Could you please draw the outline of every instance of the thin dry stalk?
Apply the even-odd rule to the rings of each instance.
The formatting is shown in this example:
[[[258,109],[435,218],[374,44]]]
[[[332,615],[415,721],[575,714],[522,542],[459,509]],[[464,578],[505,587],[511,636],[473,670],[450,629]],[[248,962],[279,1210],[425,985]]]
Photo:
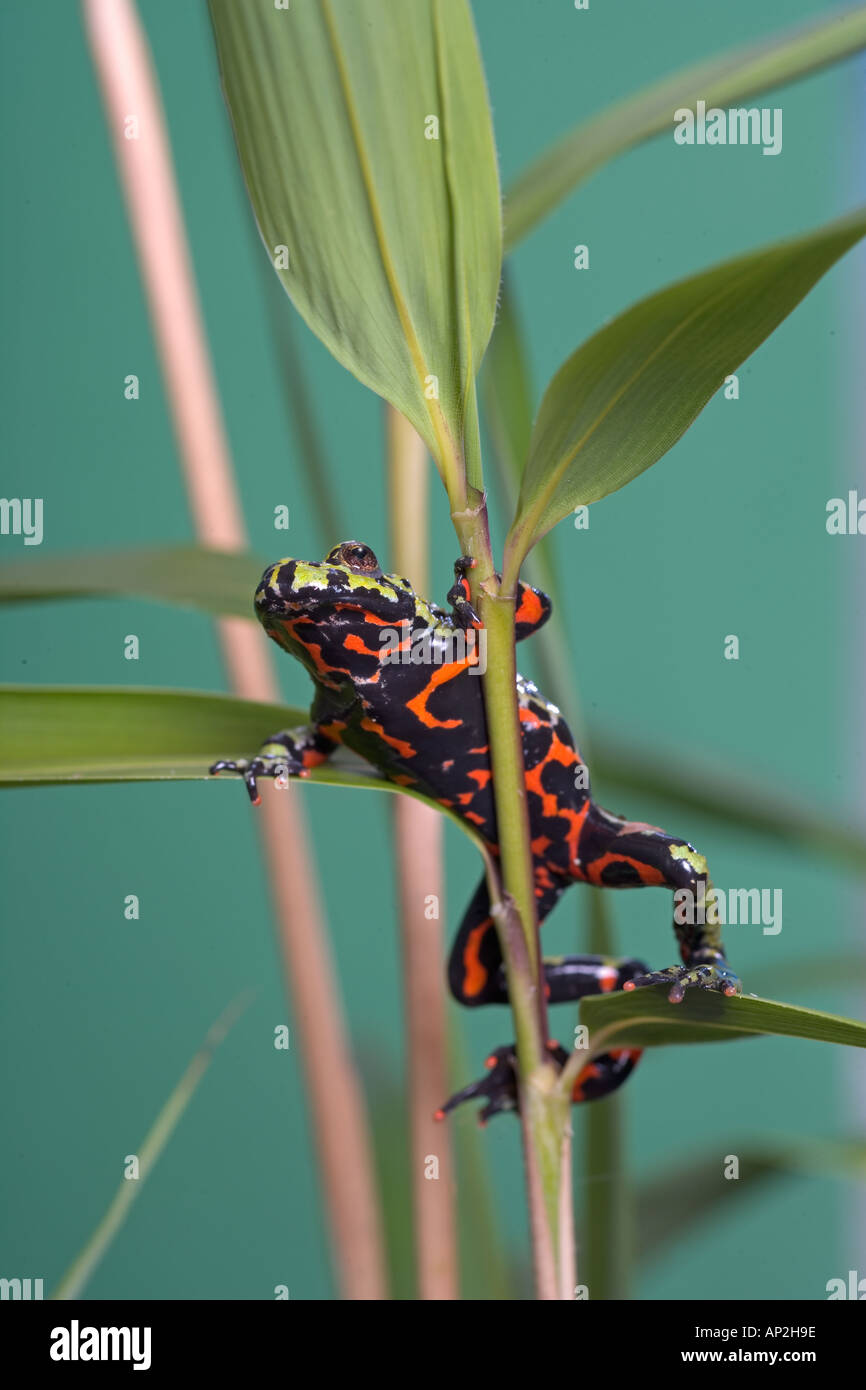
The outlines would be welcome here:
[[[418,1289],[421,1300],[453,1300],[459,1297],[453,1161],[449,1130],[432,1118],[448,1092],[448,1049],[443,960],[443,842],[441,816],[409,797],[398,797],[393,808],[399,893],[408,1054],[408,1096],[411,1138],[411,1165]],[[391,568],[410,577],[417,592],[426,592],[429,585],[428,498],[429,468],[425,446],[412,426],[393,407],[386,406],[387,444],[391,531]],[[428,917],[425,910],[432,897],[439,916]],[[428,1177],[433,1158],[438,1166],[437,1177]]]
[[[156,339],[197,536],[203,544],[228,550],[246,550],[247,539],[204,332],[159,93],[144,33],[132,0],[82,0],[85,25],[102,93]],[[263,798],[261,826],[268,872],[279,920],[281,949],[303,1058],[339,1288],[346,1299],[381,1299],[387,1296],[379,1208],[363,1098],[346,1036],[302,812],[295,791],[272,791]],[[223,619],[217,624],[231,687],[241,697],[268,702],[280,700],[263,635],[242,619]]]

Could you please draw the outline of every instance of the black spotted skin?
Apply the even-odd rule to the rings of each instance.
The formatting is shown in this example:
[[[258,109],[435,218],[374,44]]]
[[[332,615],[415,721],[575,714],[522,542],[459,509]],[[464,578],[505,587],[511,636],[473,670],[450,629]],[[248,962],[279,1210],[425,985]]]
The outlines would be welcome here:
[[[470,561],[457,561],[449,611],[421,600],[404,577],[383,574],[371,549],[352,540],[335,547],[322,563],[282,560],[266,569],[255,595],[255,610],[269,637],[304,664],[316,687],[309,727],[275,733],[248,763],[217,763],[212,770],[240,772],[256,800],[256,779],[281,773],[304,776],[343,743],[397,784],[417,789],[467,820],[498,855],[496,819],[479,659],[482,653],[467,575]],[[706,861],[691,846],[652,826],[610,814],[592,800],[588,773],[560,711],[529,681],[518,675],[517,686],[538,918],[542,922],[567,886],[576,880],[609,887],[661,886],[691,891],[699,902],[709,889]],[[683,965],[652,974],[638,961],[579,956],[543,962],[549,1002],[579,999],[583,994],[667,982],[674,1003],[690,985],[736,993],[740,984],[727,966],[717,928],[674,924]],[[449,961],[448,978],[452,994],[466,1006],[508,1002],[501,953],[491,918],[486,883],[482,880],[461,923]],[[511,1049],[498,1049],[486,1079],[451,1099],[446,1109],[473,1095],[488,1100],[485,1115],[516,1105]],[[593,1099],[613,1091],[630,1073],[640,1053],[622,1049],[597,1060],[577,1079],[574,1100]],[[515,635],[518,642],[540,628],[551,613],[547,596],[521,583],[516,606]]]

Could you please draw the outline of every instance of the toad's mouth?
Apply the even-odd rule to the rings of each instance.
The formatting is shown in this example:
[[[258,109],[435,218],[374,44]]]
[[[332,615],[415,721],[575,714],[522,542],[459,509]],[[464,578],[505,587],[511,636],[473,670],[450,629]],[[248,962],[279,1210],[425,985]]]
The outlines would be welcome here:
[[[342,593],[338,589],[325,593],[321,590],[313,590],[307,593],[277,592],[263,583],[255,594],[255,610],[261,617],[286,618],[304,615],[319,621],[339,620],[340,613],[358,614],[377,625],[387,622],[398,625],[409,616],[404,595],[396,591],[393,600],[376,603],[377,597],[382,598],[381,591],[372,591],[369,598],[356,590],[348,589]]]
[[[332,626],[337,629],[347,624],[350,615],[354,620],[359,616],[372,626],[402,628],[410,619],[405,615],[394,614],[384,618],[374,612],[366,605],[350,599],[336,598],[325,602],[319,597],[289,599],[270,595],[264,595],[256,598],[256,610],[259,617],[271,623],[286,624],[305,619],[317,626]]]

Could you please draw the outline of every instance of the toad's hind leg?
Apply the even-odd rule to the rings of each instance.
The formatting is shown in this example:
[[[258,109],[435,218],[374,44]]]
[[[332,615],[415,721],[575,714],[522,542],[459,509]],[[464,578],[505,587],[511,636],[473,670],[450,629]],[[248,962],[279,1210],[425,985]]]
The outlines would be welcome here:
[[[741,992],[741,984],[727,962],[718,922],[714,917],[708,897],[712,888],[706,860],[692,845],[653,826],[625,820],[592,803],[580,832],[575,876],[600,886],[620,888],[663,886],[674,890],[674,929],[683,965],[636,976],[623,986],[627,989],[660,983],[670,985],[670,1002],[680,1003],[687,988],[696,987],[732,995]]]
[[[466,1006],[508,1002],[507,990],[503,993],[501,977],[503,973],[502,954],[490,907],[490,901],[486,879],[482,879],[464,915],[452,948],[448,968],[448,979],[450,991],[456,1000]]]
[[[467,1006],[508,1002],[507,983],[497,934],[491,913],[486,881],[482,880],[467,910],[456,938],[449,965],[449,983],[453,996]],[[543,970],[548,1003],[559,1003],[627,987],[628,982],[645,974],[646,966],[638,960],[620,960],[588,955],[544,959]],[[479,1116],[482,1123],[496,1113],[517,1108],[518,1098],[515,1046],[507,1045],[496,1049],[487,1060],[487,1074],[451,1097],[438,1113],[439,1119],[465,1101],[478,1098],[486,1102]],[[618,1049],[598,1057],[579,1074],[572,1093],[575,1102],[599,1099],[617,1089],[629,1077],[641,1053],[636,1049]],[[564,880],[538,892],[539,917],[543,920],[568,882]],[[553,1060],[563,1065],[568,1053],[553,1041],[548,1046]]]
[[[518,1108],[517,1064],[516,1048],[513,1044],[498,1048],[487,1058],[487,1075],[452,1095],[435,1117],[441,1119],[464,1102],[476,1099],[486,1102],[478,1115],[479,1124],[485,1124],[493,1115]],[[572,1088],[571,1100],[575,1103],[601,1099],[615,1091],[631,1074],[641,1055],[641,1049],[621,1048],[598,1056],[580,1072]],[[565,1064],[568,1053],[559,1045],[552,1041],[547,1047],[552,1058],[559,1067]]]
[[[452,948],[448,971],[449,987],[454,998],[465,1006],[472,1007],[489,1004],[507,1004],[509,1000],[506,977],[498,937],[492,916],[486,880],[482,880],[467,909]],[[639,960],[605,958],[594,954],[544,958],[542,962],[546,995],[549,1005],[578,1000],[588,994],[605,993],[625,988],[629,982],[646,974],[647,966]],[[564,880],[547,888],[538,895],[538,920],[543,921],[568,883]]]

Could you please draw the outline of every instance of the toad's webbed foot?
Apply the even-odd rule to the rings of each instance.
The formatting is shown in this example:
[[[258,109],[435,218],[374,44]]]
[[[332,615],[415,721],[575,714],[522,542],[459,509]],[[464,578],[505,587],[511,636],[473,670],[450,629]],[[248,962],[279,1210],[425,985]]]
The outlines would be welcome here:
[[[681,1003],[687,989],[695,988],[723,994],[731,998],[742,993],[742,983],[720,952],[705,950],[695,952],[686,964],[640,975],[625,983],[623,988],[627,991],[652,985],[662,984],[670,986],[668,997],[671,1003]]]
[[[436,1114],[435,1119],[444,1119],[446,1115],[463,1103],[475,1099],[487,1101],[478,1116],[478,1123],[483,1126],[493,1115],[518,1108],[517,1074],[516,1070],[517,1062],[515,1044],[498,1047],[486,1060],[487,1074],[451,1096]]]
[[[285,748],[281,747],[279,753],[268,751],[275,745],[265,745],[262,751],[250,760],[218,760],[208,770],[213,777],[226,772],[242,777],[252,804],[256,806],[260,804],[261,798],[257,784],[258,778],[270,778],[282,783],[290,777],[303,777],[310,774],[300,761],[289,756]]]
[[[454,1094],[436,1114],[435,1118],[440,1119],[466,1101],[482,1098],[486,1103],[479,1113],[478,1121],[483,1127],[495,1114],[519,1110],[516,1046],[512,1044],[497,1048],[487,1059],[487,1075]],[[641,1054],[641,1049],[620,1048],[598,1056],[581,1070],[573,1084],[571,1099],[575,1103],[601,1099],[618,1088],[632,1072]],[[561,1070],[569,1058],[567,1051],[554,1040],[547,1042],[548,1057]]]

